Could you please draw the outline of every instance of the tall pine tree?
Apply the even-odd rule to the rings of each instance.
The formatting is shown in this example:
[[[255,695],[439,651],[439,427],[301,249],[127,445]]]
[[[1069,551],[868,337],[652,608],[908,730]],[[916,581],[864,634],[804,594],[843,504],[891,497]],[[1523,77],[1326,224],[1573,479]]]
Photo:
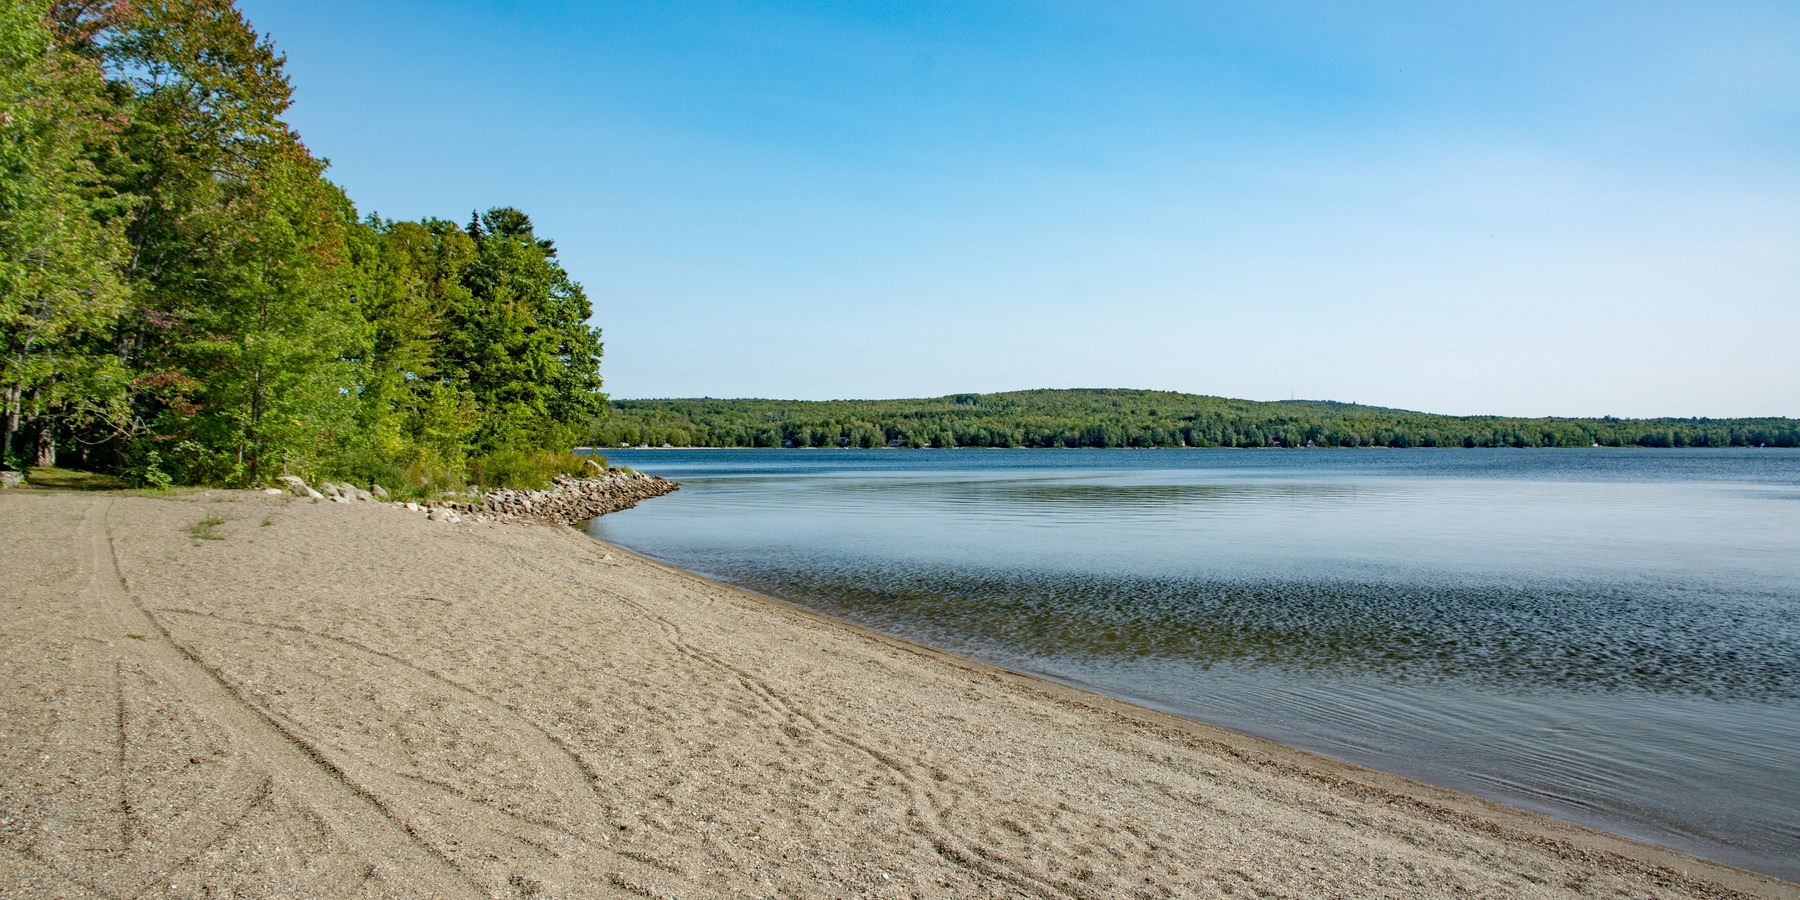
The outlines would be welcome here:
[[[589,420],[604,409],[598,365],[602,349],[598,331],[586,324],[593,311],[583,291],[558,263],[552,242],[538,238],[528,217],[514,208],[495,208],[479,218],[478,254],[467,274],[468,296],[447,310],[443,353],[446,370],[470,388],[481,414],[475,449],[484,452],[508,449],[571,447],[584,436]]]

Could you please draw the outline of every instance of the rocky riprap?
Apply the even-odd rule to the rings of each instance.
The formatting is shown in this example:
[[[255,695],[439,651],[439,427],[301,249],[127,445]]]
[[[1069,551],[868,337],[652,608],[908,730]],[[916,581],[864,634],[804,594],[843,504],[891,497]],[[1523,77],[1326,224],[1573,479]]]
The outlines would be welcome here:
[[[568,525],[635,506],[637,502],[670,493],[680,488],[678,483],[654,476],[621,470],[607,470],[587,479],[556,477],[547,490],[499,489],[476,495],[471,501],[436,501],[396,503],[394,507],[427,514],[431,520],[455,523],[467,520]],[[388,494],[379,484],[368,490],[324,481],[315,489],[296,476],[287,475],[277,479],[286,489],[270,488],[270,493],[343,503],[386,501]]]
[[[461,516],[485,516],[496,521],[568,525],[635,506],[640,501],[668,494],[680,488],[676,482],[642,473],[609,470],[605,474],[583,479],[557,478],[547,490],[498,489],[484,494],[475,502],[452,502],[440,505]]]

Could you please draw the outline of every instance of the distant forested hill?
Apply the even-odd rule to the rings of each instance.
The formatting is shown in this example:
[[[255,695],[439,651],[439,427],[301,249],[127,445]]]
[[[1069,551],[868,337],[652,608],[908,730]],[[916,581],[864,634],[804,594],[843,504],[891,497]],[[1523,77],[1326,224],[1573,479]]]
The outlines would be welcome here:
[[[1299,447],[1566,447],[1589,446],[1703,447],[1800,445],[1800,421],[1782,418],[1734,419],[1615,419],[1458,417],[1327,401],[1261,402],[1148,390],[1078,389],[953,395],[928,399],[817,401],[686,399],[614,401],[590,434],[596,446],[630,445],[720,447],[926,447]]]

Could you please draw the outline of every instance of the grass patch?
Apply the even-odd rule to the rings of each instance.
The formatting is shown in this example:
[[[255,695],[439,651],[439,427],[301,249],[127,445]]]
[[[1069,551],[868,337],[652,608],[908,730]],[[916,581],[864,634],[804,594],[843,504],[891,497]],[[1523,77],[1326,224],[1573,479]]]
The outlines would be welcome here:
[[[220,525],[224,524],[226,520],[221,517],[207,517],[189,528],[189,533],[196,541],[203,540],[223,540],[224,536],[217,533],[215,529]]]
[[[27,470],[26,486],[52,490],[83,491],[114,491],[130,489],[131,485],[126,481],[112,476],[57,467],[34,467]]]
[[[588,457],[567,453],[536,451],[504,450],[473,458],[469,463],[470,480],[485,488],[512,488],[538,490],[548,487],[553,477],[564,475],[583,477],[590,469]],[[604,467],[604,458],[595,459],[596,464]]]

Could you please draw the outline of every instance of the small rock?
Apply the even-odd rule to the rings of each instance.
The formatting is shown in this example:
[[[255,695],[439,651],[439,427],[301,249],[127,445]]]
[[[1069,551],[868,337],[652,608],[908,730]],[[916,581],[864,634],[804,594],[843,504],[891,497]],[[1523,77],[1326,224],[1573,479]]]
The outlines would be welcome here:
[[[263,493],[269,495],[278,496],[282,495],[286,492],[279,488],[268,488],[263,490]]]
[[[429,513],[429,519],[432,521],[445,521],[450,518],[452,514],[448,510],[441,508],[432,508]]]
[[[390,494],[378,483],[372,484],[371,492],[373,496],[382,500],[387,500]]]
[[[323,500],[324,496],[322,493],[309,487],[305,487],[303,496],[307,496],[314,500]]]
[[[422,509],[416,502],[408,501],[404,504],[404,508],[408,511],[416,512]]]
[[[282,475],[275,480],[285,485],[288,493],[298,497],[319,496],[312,491],[300,477],[291,475]]]

